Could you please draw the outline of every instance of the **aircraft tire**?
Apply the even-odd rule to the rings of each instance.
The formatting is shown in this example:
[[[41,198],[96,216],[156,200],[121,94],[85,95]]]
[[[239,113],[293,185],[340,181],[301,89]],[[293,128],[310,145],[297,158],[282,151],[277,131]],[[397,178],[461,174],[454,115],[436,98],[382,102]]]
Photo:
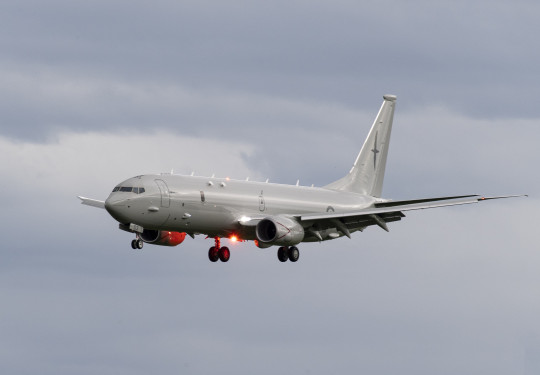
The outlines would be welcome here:
[[[133,250],[134,248],[134,250],[138,248],[137,247],[136,241],[134,238],[131,242],[131,246]]]
[[[277,254],[278,258],[280,262],[286,262],[288,259],[288,252],[286,247],[279,247]]]
[[[291,262],[297,262],[299,258],[300,252],[299,254],[299,249],[295,246],[291,246],[288,250],[288,257]]]
[[[138,239],[134,241],[136,241],[136,248],[140,250],[141,249],[143,249],[144,243],[142,239]]]
[[[209,260],[212,262],[216,262],[219,258],[219,254],[218,248],[217,250],[214,246],[209,249],[208,257],[209,255]]]
[[[230,251],[228,247],[222,247],[219,251],[219,259],[223,262],[227,262],[230,258]]]

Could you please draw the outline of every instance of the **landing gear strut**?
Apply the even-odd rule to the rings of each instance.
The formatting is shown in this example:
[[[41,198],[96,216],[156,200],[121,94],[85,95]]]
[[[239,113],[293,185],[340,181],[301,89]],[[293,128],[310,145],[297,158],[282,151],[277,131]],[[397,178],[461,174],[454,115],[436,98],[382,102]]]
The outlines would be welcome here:
[[[278,250],[277,254],[278,258],[281,262],[286,262],[288,259],[292,262],[297,262],[299,258],[300,252],[299,254],[299,249],[295,246],[291,246],[289,247],[280,247]]]
[[[227,262],[230,258],[230,251],[228,247],[221,247],[220,243],[220,239],[219,237],[215,237],[215,246],[212,246],[209,250],[208,257],[209,255],[209,260],[212,262],[216,262],[220,260],[223,262]]]

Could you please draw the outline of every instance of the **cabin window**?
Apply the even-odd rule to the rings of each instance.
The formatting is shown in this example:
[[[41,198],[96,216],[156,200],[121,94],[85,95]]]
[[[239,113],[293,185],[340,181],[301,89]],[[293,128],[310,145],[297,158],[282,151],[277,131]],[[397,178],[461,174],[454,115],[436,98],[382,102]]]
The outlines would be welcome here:
[[[205,200],[205,196],[203,191],[200,191],[201,198],[201,202],[203,202],[204,204]]]

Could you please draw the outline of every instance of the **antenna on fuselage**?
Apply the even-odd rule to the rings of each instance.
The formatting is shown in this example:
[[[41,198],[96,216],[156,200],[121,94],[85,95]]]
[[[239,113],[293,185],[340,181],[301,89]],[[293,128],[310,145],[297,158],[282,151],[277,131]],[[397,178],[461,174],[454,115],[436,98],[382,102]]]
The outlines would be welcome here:
[[[195,172],[193,170],[191,173],[191,176],[194,176]]]

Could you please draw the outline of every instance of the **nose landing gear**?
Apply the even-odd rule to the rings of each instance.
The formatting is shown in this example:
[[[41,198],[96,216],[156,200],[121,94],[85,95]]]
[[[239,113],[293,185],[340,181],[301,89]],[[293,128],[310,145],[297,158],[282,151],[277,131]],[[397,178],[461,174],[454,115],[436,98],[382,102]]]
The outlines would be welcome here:
[[[131,245],[132,249],[142,249],[144,245],[144,241],[142,239],[138,238],[135,239],[131,241]]]
[[[215,237],[215,246],[212,246],[209,250],[208,257],[209,255],[209,260],[212,262],[217,262],[219,259],[223,262],[227,262],[230,258],[230,251],[228,247],[221,247],[220,244],[220,239],[219,237]]]

